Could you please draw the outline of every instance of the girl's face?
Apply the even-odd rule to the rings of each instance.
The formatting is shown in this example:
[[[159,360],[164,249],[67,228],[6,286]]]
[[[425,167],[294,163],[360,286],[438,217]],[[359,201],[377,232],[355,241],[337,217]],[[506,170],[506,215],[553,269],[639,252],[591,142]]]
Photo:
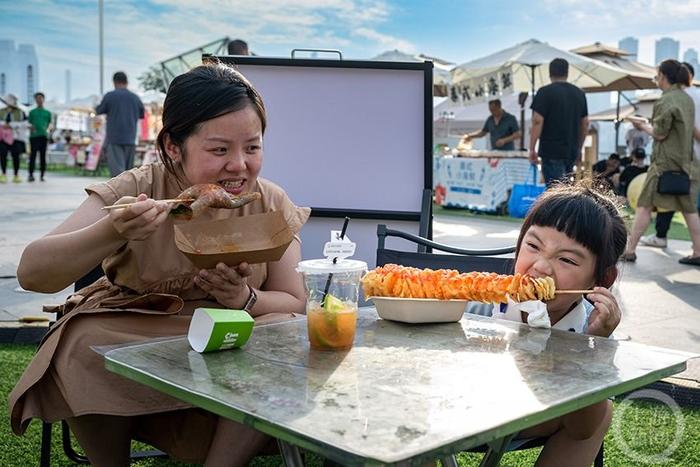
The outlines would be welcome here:
[[[239,111],[228,113],[203,123],[198,131],[185,140],[185,155],[168,139],[165,144],[168,155],[175,161],[180,162],[188,181],[192,184],[211,183],[218,184],[234,196],[253,190],[262,165],[262,128],[260,119],[252,106],[247,106]]]
[[[557,289],[591,289],[595,283],[595,276],[596,256],[585,247],[563,233],[551,227],[532,225],[524,235],[515,266],[515,273],[528,274],[534,277],[552,276]],[[563,294],[546,303],[549,314],[562,317],[581,296],[576,294]]]

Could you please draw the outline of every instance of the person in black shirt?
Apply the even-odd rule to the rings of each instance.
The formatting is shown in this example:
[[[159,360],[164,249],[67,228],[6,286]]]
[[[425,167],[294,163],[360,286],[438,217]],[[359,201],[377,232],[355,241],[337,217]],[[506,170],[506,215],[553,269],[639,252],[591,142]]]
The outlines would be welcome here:
[[[468,133],[462,138],[462,142],[467,142],[474,138],[479,138],[484,136],[488,133],[490,137],[491,147],[494,150],[515,150],[514,143],[521,135],[518,123],[516,117],[502,109],[502,102],[498,98],[487,103],[491,114],[480,131]]]
[[[621,161],[620,156],[616,153],[611,153],[607,160],[598,161],[592,168],[594,177],[605,179],[612,189],[614,185],[613,180],[613,176],[620,173],[620,169]]]
[[[613,181],[616,186],[617,192],[620,196],[627,197],[627,190],[629,185],[635,177],[647,171],[648,167],[644,162],[646,158],[646,154],[644,148],[635,148],[632,153],[632,163],[626,167],[624,169],[619,175],[613,177]]]
[[[541,159],[542,171],[547,187],[568,175],[581,158],[581,150],[588,126],[588,113],[585,95],[579,88],[567,82],[569,64],[565,59],[555,58],[549,65],[549,72],[552,83],[539,89],[531,106],[533,111],[530,143],[529,147],[531,164],[536,164]],[[539,139],[538,152],[534,147]]]

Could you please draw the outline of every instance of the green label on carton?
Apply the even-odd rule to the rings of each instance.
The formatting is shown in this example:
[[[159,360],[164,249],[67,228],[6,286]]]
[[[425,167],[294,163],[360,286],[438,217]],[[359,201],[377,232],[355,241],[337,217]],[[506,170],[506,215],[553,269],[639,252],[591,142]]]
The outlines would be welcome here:
[[[254,324],[253,318],[246,312],[242,310],[203,308],[197,308],[193,314],[188,333],[188,340],[193,349],[198,352],[206,352],[229,349],[243,346],[251,336]]]

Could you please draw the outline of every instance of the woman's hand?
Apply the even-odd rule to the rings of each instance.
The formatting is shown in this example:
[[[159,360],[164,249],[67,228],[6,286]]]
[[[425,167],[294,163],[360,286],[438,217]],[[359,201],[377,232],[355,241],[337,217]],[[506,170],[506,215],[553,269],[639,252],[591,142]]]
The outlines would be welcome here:
[[[244,306],[248,299],[250,292],[247,282],[247,278],[252,274],[252,270],[248,263],[242,263],[235,267],[230,267],[222,263],[218,263],[214,269],[205,270],[201,270],[194,279],[197,286],[214,297],[220,304],[233,309],[240,309]]]
[[[614,296],[609,289],[602,287],[595,287],[594,292],[587,295],[587,299],[592,302],[595,307],[589,318],[588,334],[604,337],[609,337],[620,322],[621,318],[621,311]]]
[[[113,226],[119,235],[128,240],[145,240],[162,225],[165,221],[170,210],[170,206],[149,198],[145,194],[141,194],[137,197],[122,197],[114,204],[136,203],[122,209],[111,210],[109,216]]]

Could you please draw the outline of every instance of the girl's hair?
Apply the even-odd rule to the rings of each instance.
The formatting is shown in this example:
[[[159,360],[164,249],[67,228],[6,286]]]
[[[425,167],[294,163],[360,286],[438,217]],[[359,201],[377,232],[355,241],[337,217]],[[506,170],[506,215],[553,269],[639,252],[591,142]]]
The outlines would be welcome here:
[[[162,120],[163,126],[158,135],[157,142],[160,158],[169,172],[176,175],[173,160],[166,154],[165,141],[166,134],[178,146],[185,158],[184,143],[187,138],[198,131],[202,123],[228,113],[238,111],[250,105],[260,117],[263,134],[266,127],[266,113],[261,96],[248,80],[233,68],[221,63],[209,63],[195,68],[175,78],[170,85],[164,102]]]
[[[659,71],[666,77],[670,84],[675,84],[690,85],[690,75],[689,70],[678,61],[673,59],[666,59],[659,66]]]
[[[571,184],[563,183],[556,184],[541,195],[533,205],[525,218],[516,246],[516,256],[518,255],[525,234],[532,225],[553,228],[574,240],[596,255],[595,278],[597,285],[605,285],[608,269],[616,265],[626,246],[627,231],[614,196],[598,183],[588,180]]]

